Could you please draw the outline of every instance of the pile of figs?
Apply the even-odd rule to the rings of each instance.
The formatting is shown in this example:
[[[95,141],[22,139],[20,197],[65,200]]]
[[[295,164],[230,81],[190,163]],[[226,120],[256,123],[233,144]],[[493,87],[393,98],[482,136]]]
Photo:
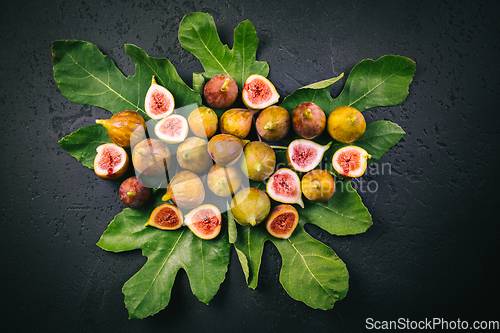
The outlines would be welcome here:
[[[167,188],[162,197],[163,203],[154,209],[145,225],[164,230],[175,230],[185,225],[197,236],[203,239],[212,239],[218,236],[222,225],[221,211],[230,209],[235,221],[242,225],[254,226],[263,223],[270,234],[278,238],[289,239],[298,224],[299,214],[296,207],[304,208],[304,202],[321,202],[329,200],[335,192],[335,177],[358,177],[364,174],[370,156],[364,149],[350,144],[363,135],[366,128],[365,119],[359,111],[349,106],[343,106],[331,111],[328,118],[320,107],[312,102],[299,103],[291,113],[276,104],[280,97],[271,81],[260,75],[250,75],[240,91],[234,79],[224,73],[215,76],[204,85],[203,95],[205,106],[196,107],[187,117],[176,113],[174,96],[153,78],[145,99],[145,110],[149,118],[148,125],[139,112],[128,110],[117,113],[109,119],[95,121],[105,127],[112,142],[98,146],[93,169],[101,179],[120,179],[132,164],[135,174],[121,182],[118,195],[125,206],[136,209],[144,205],[156,191]],[[332,143],[322,145],[312,141],[326,131],[334,141],[347,144],[332,154],[332,169],[319,165]],[[275,149],[286,149],[287,165],[277,165]],[[295,132],[293,141],[286,147],[274,145],[291,133]],[[149,121],[155,122],[150,130]]]

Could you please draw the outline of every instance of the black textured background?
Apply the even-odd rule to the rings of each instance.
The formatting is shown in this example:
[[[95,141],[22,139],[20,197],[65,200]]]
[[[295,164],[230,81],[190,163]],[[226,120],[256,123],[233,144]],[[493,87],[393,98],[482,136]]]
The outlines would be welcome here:
[[[367,317],[376,320],[442,318],[449,320],[499,320],[497,302],[500,297],[498,195],[499,87],[499,6],[497,1],[251,1],[131,1],[91,0],[73,1],[10,1],[3,5],[0,16],[1,31],[0,92],[2,150],[1,158],[0,225],[1,262],[0,323],[3,332],[229,332],[237,329],[242,332],[356,332],[364,330]],[[374,225],[364,234],[338,238],[311,226],[306,230],[334,249],[347,265],[350,273],[350,291],[331,311],[313,310],[289,297],[278,282],[280,256],[272,244],[266,246],[257,290],[247,288],[234,252],[226,279],[210,305],[204,305],[192,295],[186,275],[182,272],[177,277],[168,308],[145,320],[128,320],[120,288],[145,262],[139,251],[117,254],[105,252],[95,245],[108,223],[122,208],[115,183],[102,181],[58,146],[58,139],[110,113],[102,109],[71,103],[62,96],[52,77],[51,42],[58,39],[82,39],[97,44],[104,54],[109,55],[126,75],[133,74],[134,65],[123,52],[123,43],[133,43],[154,57],[168,57],[190,86],[192,73],[203,70],[198,61],[180,47],[176,34],[182,16],[193,11],[207,12],[214,16],[222,41],[232,45],[232,32],[239,22],[248,19],[255,25],[260,42],[257,58],[270,64],[270,79],[283,97],[304,85],[346,73],[363,58],[376,59],[385,54],[399,54],[415,60],[418,67],[407,99],[402,105],[365,111],[367,121],[387,119],[398,123],[408,135],[379,162],[390,166],[390,172],[364,177],[379,184],[376,192],[360,193],[373,218]],[[333,95],[339,92],[343,82],[334,85]]]

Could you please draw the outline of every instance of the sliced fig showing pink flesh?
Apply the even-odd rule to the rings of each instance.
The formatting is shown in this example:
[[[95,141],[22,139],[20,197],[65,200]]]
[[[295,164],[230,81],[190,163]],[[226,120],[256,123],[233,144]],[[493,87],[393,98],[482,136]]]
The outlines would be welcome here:
[[[268,180],[266,187],[266,190],[269,196],[276,201],[284,203],[297,204],[302,208],[304,208],[304,203],[303,203],[299,177],[294,171],[286,168],[281,168],[274,173]]]
[[[261,75],[255,74],[248,77],[245,82],[242,93],[242,99],[244,103],[248,108],[253,109],[263,109],[269,106],[278,102],[280,97],[276,90],[274,86],[268,79]]]
[[[301,172],[307,172],[315,168],[321,161],[325,152],[330,148],[332,142],[330,142],[326,145],[321,145],[309,140],[303,139],[297,139],[290,143],[287,149],[287,160],[289,165],[295,170]]]
[[[155,227],[159,229],[166,230],[175,230],[180,228],[183,224],[183,216],[180,210],[173,204],[166,203],[160,205],[154,209],[150,216],[149,220],[146,222],[145,226],[150,226]]]
[[[190,211],[185,217],[184,222],[193,233],[197,236],[202,239],[209,240],[214,238],[220,233],[222,222],[221,218],[221,214],[219,210],[216,206],[209,204],[204,204]]]
[[[299,219],[299,215],[297,211],[293,206],[286,204],[282,204],[275,207],[271,212],[267,218],[265,223],[267,231],[273,236],[277,238],[288,239],[292,234],[298,224]]]
[[[153,119],[160,119],[165,117],[169,115],[173,112],[175,105],[174,97],[169,90],[162,86],[156,83],[155,77],[153,75],[151,85],[147,92],[145,100],[145,109],[148,116]]]
[[[155,126],[155,133],[158,138],[164,142],[173,144],[182,142],[187,136],[189,129],[187,120],[182,115],[172,114],[159,121]]]
[[[366,169],[367,165],[367,159],[372,158],[363,148],[356,146],[347,146],[342,148],[341,148],[335,152],[332,158],[332,165],[335,171],[339,174],[343,176],[352,178],[359,177],[363,175]]]
[[[97,176],[103,179],[116,179],[120,177],[125,173],[128,168],[129,164],[129,159],[128,155],[124,149],[116,144],[108,143],[109,144],[104,144],[97,147],[97,153],[94,159],[94,170]]]

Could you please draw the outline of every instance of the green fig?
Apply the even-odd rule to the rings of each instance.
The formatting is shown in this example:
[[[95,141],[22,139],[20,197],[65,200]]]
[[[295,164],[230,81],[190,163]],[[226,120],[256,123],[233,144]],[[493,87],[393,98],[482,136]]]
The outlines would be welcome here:
[[[176,153],[177,160],[181,168],[197,173],[205,171],[213,165],[213,161],[209,154],[207,149],[208,145],[208,141],[199,137],[190,137],[180,143],[177,149],[177,155]]]
[[[231,202],[231,211],[235,220],[240,224],[245,226],[247,225],[254,226],[262,222],[269,214],[271,206],[269,198],[265,192],[257,188],[249,187],[250,188],[245,188],[237,192],[234,196]]]
[[[274,150],[266,143],[258,141],[254,141],[245,145],[243,152],[243,157],[240,163],[241,169],[243,172],[249,179],[257,181],[262,181],[270,176],[274,171],[276,163],[276,156]]]

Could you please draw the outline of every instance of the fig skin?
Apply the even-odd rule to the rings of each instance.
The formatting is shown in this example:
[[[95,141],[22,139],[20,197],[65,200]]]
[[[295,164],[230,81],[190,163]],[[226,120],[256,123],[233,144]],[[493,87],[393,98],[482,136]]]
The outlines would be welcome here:
[[[166,230],[175,230],[180,228],[183,224],[183,217],[182,213],[176,206],[169,203],[165,203],[160,205],[154,209],[150,216],[149,220],[146,222],[145,226],[150,226],[155,227],[159,229]]]
[[[188,117],[188,121],[189,127],[192,133],[196,136],[203,138],[210,139],[216,132],[218,128],[218,117],[216,113],[210,108],[206,107],[199,107],[191,112]]]
[[[176,157],[179,164],[181,168],[197,173],[200,173],[205,171],[213,165],[213,161],[208,152],[208,141],[199,137],[190,137],[180,143],[177,149]]]
[[[274,171],[276,164],[276,155],[273,149],[266,143],[258,141],[254,141],[245,145],[242,158],[240,164],[241,169],[248,178],[255,181],[262,181],[268,178]]]
[[[145,187],[141,185],[136,176],[128,178],[121,183],[119,190],[119,197],[124,205],[130,208],[138,208],[144,205],[148,200],[152,192],[151,188]]]
[[[202,239],[209,240],[214,239],[220,233],[222,224],[221,214],[219,209],[215,206],[210,204],[204,204],[190,211],[185,217],[185,223],[192,232],[197,236]]]
[[[159,140],[155,139],[144,139],[137,144],[133,149],[132,156],[132,162],[137,172],[145,176],[157,176],[166,172],[171,158],[170,151],[166,144]]]
[[[249,225],[254,226],[262,222],[269,214],[271,206],[270,200],[265,192],[257,188],[249,187],[250,188],[245,188],[237,192],[234,196],[231,202],[231,211],[235,220],[241,225],[245,226]]]
[[[240,186],[242,181],[242,177],[240,171],[232,166],[224,167],[214,164],[210,169],[207,175],[207,185],[212,192],[218,196],[223,197],[227,197],[232,195],[238,190]]]
[[[200,205],[203,201],[205,197],[205,192],[203,184],[198,176],[191,171],[183,170],[178,173],[171,179],[166,192],[161,201],[166,201],[171,200],[174,204],[180,208],[191,209]]]
[[[293,206],[286,204],[281,204],[273,208],[273,209],[267,218],[265,223],[267,231],[274,237],[283,239],[287,239],[291,236],[295,229],[298,224],[299,219],[299,215],[297,211]]]
[[[228,134],[217,134],[211,138],[208,144],[208,150],[209,154],[216,164],[223,166],[231,165],[235,163],[241,155],[243,151],[244,144],[242,140],[235,136]]]
[[[285,137],[288,133],[291,125],[291,118],[289,112],[284,108],[279,106],[273,105],[261,111],[256,120],[256,128],[259,135],[264,139],[268,141],[278,141]]]
[[[363,148],[356,146],[351,145],[339,149],[335,152],[332,158],[332,165],[335,171],[342,176],[347,177],[354,178],[359,177],[363,175],[366,169],[367,165],[367,159],[371,158],[371,155],[366,152]]]
[[[253,109],[263,109],[279,101],[280,96],[277,92],[275,87],[268,79],[261,75],[255,74],[249,76],[245,81],[243,88],[242,95],[242,101],[248,108]]]
[[[210,106],[217,109],[226,108],[230,107],[235,101],[238,95],[238,87],[236,83],[233,78],[228,75],[223,74],[219,74],[211,78],[206,84],[204,88],[204,96],[207,103]]]
[[[314,103],[310,102],[303,102],[295,107],[292,113],[292,122],[293,128],[296,133],[303,138],[308,139],[313,139],[319,136],[324,130],[326,126],[326,116],[323,110],[318,106]]]
[[[253,110],[252,111],[238,108],[234,108],[224,112],[221,117],[219,123],[221,133],[225,134],[229,134],[233,135],[242,139],[248,136],[252,126],[253,116],[257,111]]]
[[[129,159],[128,155],[125,150],[121,147],[117,145],[112,143],[102,144],[96,148],[97,153],[94,159],[94,171],[98,177],[102,179],[109,180],[120,178],[127,171],[129,164]]]
[[[333,110],[330,114],[327,121],[327,130],[331,137],[337,141],[343,143],[352,143],[361,137],[364,133],[366,129],[366,122],[364,117],[361,112],[354,108],[349,106],[342,106]]]
[[[303,176],[301,182],[301,186],[302,192],[307,199],[314,202],[323,202],[329,200],[332,196],[335,190],[335,181],[333,177],[325,170],[316,169],[312,170]]]
[[[131,137],[140,132],[134,132],[138,129],[142,128],[141,134],[146,128],[145,120],[138,112],[130,110],[125,110],[113,115],[110,119],[96,119],[96,123],[103,125],[107,129],[107,133],[110,139],[116,144],[121,147],[130,148],[131,146]]]

